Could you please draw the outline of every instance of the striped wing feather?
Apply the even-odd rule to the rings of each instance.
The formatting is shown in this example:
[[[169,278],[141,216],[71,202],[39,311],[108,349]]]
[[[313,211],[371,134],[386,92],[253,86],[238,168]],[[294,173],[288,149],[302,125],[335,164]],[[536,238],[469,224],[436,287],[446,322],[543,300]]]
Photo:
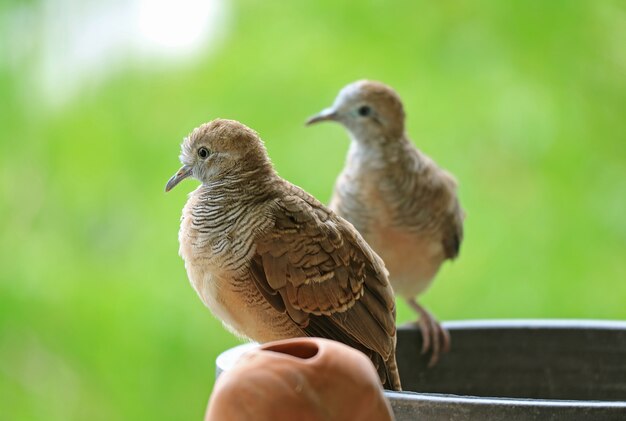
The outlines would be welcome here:
[[[306,335],[329,338],[343,342],[365,352],[377,367],[383,383],[390,377],[392,386],[399,387],[398,373],[391,373],[385,362],[391,358],[395,362],[395,303],[382,261],[373,252],[351,225],[328,210],[316,199],[292,185],[290,194],[275,200],[275,223],[273,228],[256,241],[256,255],[252,261],[250,273],[259,290],[276,310],[287,313]]]

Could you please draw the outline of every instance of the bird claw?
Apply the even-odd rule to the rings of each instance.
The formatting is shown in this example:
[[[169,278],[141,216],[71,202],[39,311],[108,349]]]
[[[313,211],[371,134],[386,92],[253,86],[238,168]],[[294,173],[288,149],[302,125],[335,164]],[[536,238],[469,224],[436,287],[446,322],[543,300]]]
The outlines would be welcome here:
[[[437,364],[440,358],[441,354],[449,352],[451,341],[449,333],[430,313],[416,302],[412,300],[411,306],[419,313],[420,317],[416,322],[421,332],[422,338],[422,343],[421,354],[424,355],[430,351],[431,355],[427,367],[430,368]]]

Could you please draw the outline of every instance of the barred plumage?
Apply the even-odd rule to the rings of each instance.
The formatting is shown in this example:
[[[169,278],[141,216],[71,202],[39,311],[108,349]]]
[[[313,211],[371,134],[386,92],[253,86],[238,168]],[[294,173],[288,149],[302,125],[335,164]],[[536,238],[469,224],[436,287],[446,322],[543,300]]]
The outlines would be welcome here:
[[[464,215],[457,198],[456,182],[450,174],[440,168],[428,157],[413,146],[404,131],[404,112],[400,98],[392,89],[378,82],[358,81],[345,87],[339,94],[333,106],[309,120],[309,123],[328,120],[340,122],[347,128],[352,140],[345,167],[337,180],[330,207],[353,224],[385,262],[395,292],[406,299],[419,314],[424,341],[423,353],[428,351],[432,343],[431,365],[437,362],[440,351],[449,348],[449,338],[447,333],[426,310],[417,303],[415,297],[427,289],[443,261],[457,257],[462,239]]]
[[[382,382],[390,388],[400,390],[400,381],[395,360],[396,327],[393,294],[383,262],[371,249],[352,226],[304,191],[280,178],[274,171],[261,141],[253,131],[237,122],[217,119],[198,128],[183,142],[181,160],[184,165],[168,183],[166,190],[173,188],[180,180],[192,175],[202,181],[202,185],[193,192],[184,208],[179,235],[180,249],[190,281],[202,300],[227,327],[238,335],[262,342],[301,336],[317,336],[338,340],[365,352],[377,368]]]

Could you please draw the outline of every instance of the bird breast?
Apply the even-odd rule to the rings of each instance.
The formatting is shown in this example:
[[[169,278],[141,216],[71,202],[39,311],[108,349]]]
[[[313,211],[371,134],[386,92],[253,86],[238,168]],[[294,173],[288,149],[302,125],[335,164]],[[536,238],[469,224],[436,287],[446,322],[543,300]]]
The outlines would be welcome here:
[[[302,334],[286,315],[276,312],[260,293],[251,281],[248,272],[250,261],[256,251],[255,241],[258,234],[268,229],[273,220],[268,215],[268,208],[257,200],[235,200],[213,190],[210,195],[200,189],[192,194],[183,211],[179,235],[180,253],[184,260],[189,280],[203,302],[215,316],[222,320],[225,326],[239,336],[247,337],[259,341],[277,340]]]
[[[421,201],[420,177],[415,170],[416,165],[411,159],[397,167],[389,166],[378,168],[360,160],[353,160],[338,179],[330,207],[343,217],[352,223],[384,261],[390,275],[389,279],[396,293],[400,295],[410,297],[422,292],[429,286],[445,257],[441,243],[441,235],[439,231],[439,217],[431,213],[430,203]]]
[[[207,268],[219,275],[225,275],[229,273],[240,273],[247,268],[247,264],[256,251],[254,244],[256,234],[268,228],[272,220],[265,215],[262,206],[251,201],[236,200],[218,192],[204,192],[199,187],[190,197],[183,211],[179,235],[180,253],[184,260]]]

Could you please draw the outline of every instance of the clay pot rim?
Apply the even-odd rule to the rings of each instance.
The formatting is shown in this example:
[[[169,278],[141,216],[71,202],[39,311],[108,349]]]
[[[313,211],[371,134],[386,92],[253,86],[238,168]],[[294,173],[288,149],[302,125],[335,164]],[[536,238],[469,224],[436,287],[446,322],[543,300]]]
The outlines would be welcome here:
[[[313,337],[300,337],[274,341],[266,344],[259,344],[248,351],[246,353],[258,351],[270,352],[274,354],[279,355],[283,358],[291,359],[302,364],[314,364],[324,353],[324,348],[319,345],[319,341],[326,342],[337,342],[328,339]],[[295,343],[301,344],[305,347],[314,348],[314,354],[307,356],[300,356],[280,350],[282,348],[288,349],[289,346]],[[304,350],[310,352],[312,349]]]
[[[310,338],[294,338],[291,339],[276,341],[266,344],[261,345],[258,350],[272,352],[284,355],[298,360],[304,362],[311,362],[319,359],[322,349],[317,342],[319,342]],[[283,351],[286,350],[295,343],[300,345],[304,348],[302,351],[308,354],[301,356],[288,353]]]

